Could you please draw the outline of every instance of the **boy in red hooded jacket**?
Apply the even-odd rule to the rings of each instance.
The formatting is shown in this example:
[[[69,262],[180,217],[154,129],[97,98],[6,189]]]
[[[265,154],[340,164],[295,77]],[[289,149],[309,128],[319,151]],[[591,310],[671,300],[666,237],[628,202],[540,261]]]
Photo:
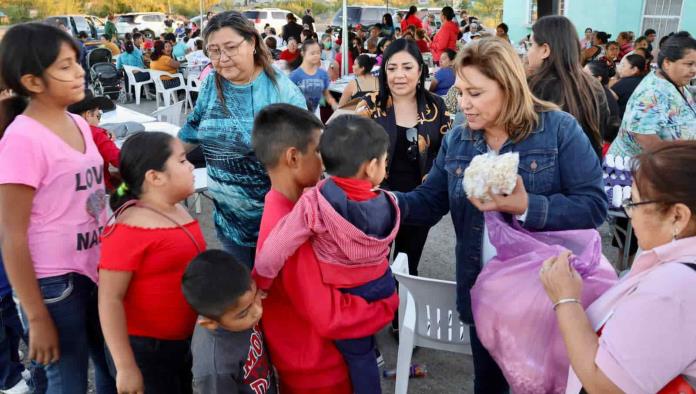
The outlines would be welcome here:
[[[275,249],[278,237],[267,243],[272,229],[291,211],[298,200],[301,210],[313,210],[312,205],[302,201],[323,198],[325,202],[321,213],[314,207],[323,224],[333,229],[319,241],[315,237],[313,247],[308,241],[310,233],[291,239],[282,257],[274,259],[271,276],[277,275],[275,281],[256,272],[255,276],[261,288],[269,288],[268,296],[264,302],[265,313],[262,322],[272,360],[277,367],[282,393],[359,393],[361,388],[352,386],[344,358],[351,349],[357,357],[369,355],[368,368],[377,368],[371,336],[390,322],[398,305],[393,279],[387,265],[384,244],[398,221],[398,209],[391,198],[382,192],[372,193],[372,181],[333,177],[302,196],[303,189],[314,185],[322,172],[317,150],[322,124],[308,112],[282,104],[268,106],[256,117],[253,138],[254,152],[268,170],[273,187],[267,196],[258,242],[260,255],[266,255],[265,245]],[[337,261],[324,259],[332,238],[336,241],[339,227],[347,229],[352,219],[356,219],[350,234],[357,235],[363,225],[369,227],[371,218],[361,215],[360,202],[382,205],[388,212],[375,228],[374,240],[364,236],[360,240],[369,242],[368,248],[346,243],[341,245],[344,255],[335,254]],[[376,160],[370,160],[368,173],[376,179],[384,176],[384,156],[380,155]],[[340,150],[352,145],[326,140],[321,140]],[[354,256],[360,257],[359,263],[352,266],[344,264]],[[295,228],[295,221],[292,215],[284,224]],[[345,339],[362,338],[359,344]],[[336,228],[340,219],[346,222]],[[339,207],[334,214],[331,207]],[[313,135],[308,138],[308,129]],[[357,130],[364,133],[364,127]]]

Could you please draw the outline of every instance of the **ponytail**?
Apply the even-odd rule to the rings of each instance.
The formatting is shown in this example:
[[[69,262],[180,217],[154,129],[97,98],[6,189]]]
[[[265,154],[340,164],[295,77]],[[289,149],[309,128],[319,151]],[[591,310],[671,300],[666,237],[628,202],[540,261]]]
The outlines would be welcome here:
[[[111,209],[115,212],[126,204],[131,201],[137,200],[138,196],[134,194],[128,186],[124,181],[119,185],[110,197],[109,202]]]
[[[26,109],[28,102],[24,97],[15,95],[8,98],[0,100],[0,139],[2,138],[6,129],[14,120],[14,119]]]
[[[128,54],[132,54],[134,50],[134,46],[133,41],[129,40],[128,39],[125,43],[124,48],[125,46],[125,50]]]
[[[122,183],[110,197],[110,206],[114,212],[130,201],[140,198],[146,173],[151,170],[160,172],[165,170],[166,163],[172,153],[171,144],[174,138],[170,135],[162,132],[141,132],[128,137],[121,150],[119,171],[122,178]]]

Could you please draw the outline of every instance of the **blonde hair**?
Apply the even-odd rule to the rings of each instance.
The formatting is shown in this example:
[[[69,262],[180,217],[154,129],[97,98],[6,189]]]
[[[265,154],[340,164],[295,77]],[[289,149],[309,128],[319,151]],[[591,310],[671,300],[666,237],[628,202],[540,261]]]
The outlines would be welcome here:
[[[487,37],[467,44],[460,52],[454,62],[456,72],[459,77],[464,78],[461,72],[464,67],[474,67],[488,78],[497,82],[504,94],[503,110],[499,114],[496,124],[504,126],[512,140],[517,143],[525,139],[539,124],[539,112],[551,111],[560,109],[555,104],[535,98],[528,86],[525,71],[521,61],[511,45],[496,37]]]

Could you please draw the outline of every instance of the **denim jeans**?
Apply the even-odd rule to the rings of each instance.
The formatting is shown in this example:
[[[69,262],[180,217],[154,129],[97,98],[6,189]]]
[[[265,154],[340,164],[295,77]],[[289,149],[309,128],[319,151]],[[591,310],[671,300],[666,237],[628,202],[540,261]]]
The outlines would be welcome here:
[[[222,244],[224,250],[232,255],[239,262],[247,266],[251,271],[252,267],[253,269],[256,252],[256,248],[254,247],[243,246],[221,236],[217,236]]]
[[[340,340],[335,341],[336,346],[346,361],[355,394],[381,394],[381,389],[379,371],[376,358],[376,342],[373,336],[360,338]],[[359,296],[367,301],[372,302],[389,297],[396,291],[395,281],[390,268],[379,278],[362,285],[353,288],[341,289],[342,292]]]
[[[51,394],[78,394],[87,392],[88,384],[88,362],[91,358],[94,366],[97,394],[116,394],[115,382],[108,372],[104,350],[104,342],[99,323],[97,305],[97,286],[87,277],[74,273],[39,279],[39,285],[45,304],[58,332],[60,351],[60,359],[56,362],[44,366],[46,381],[32,378],[35,392]],[[31,330],[23,310],[21,313],[22,321],[27,334]]]
[[[16,385],[22,378],[21,374],[24,369],[18,354],[19,343],[23,332],[17,309],[10,293],[0,297],[0,390],[9,389]]]
[[[141,372],[144,381],[145,393],[150,394],[192,394],[192,358],[190,350],[191,340],[163,340],[152,338],[136,336],[129,336],[130,343],[137,365]],[[116,369],[112,358],[107,349],[107,361],[111,375],[116,376]]]

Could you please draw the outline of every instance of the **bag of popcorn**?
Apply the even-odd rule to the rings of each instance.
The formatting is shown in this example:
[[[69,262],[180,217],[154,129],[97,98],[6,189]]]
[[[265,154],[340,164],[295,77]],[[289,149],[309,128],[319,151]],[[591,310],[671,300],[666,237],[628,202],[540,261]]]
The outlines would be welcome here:
[[[464,173],[463,186],[468,198],[475,197],[487,202],[489,199],[488,190],[492,194],[509,194],[514,190],[517,180],[519,160],[519,154],[516,152],[510,152],[500,155],[494,152],[490,152],[474,157]]]

